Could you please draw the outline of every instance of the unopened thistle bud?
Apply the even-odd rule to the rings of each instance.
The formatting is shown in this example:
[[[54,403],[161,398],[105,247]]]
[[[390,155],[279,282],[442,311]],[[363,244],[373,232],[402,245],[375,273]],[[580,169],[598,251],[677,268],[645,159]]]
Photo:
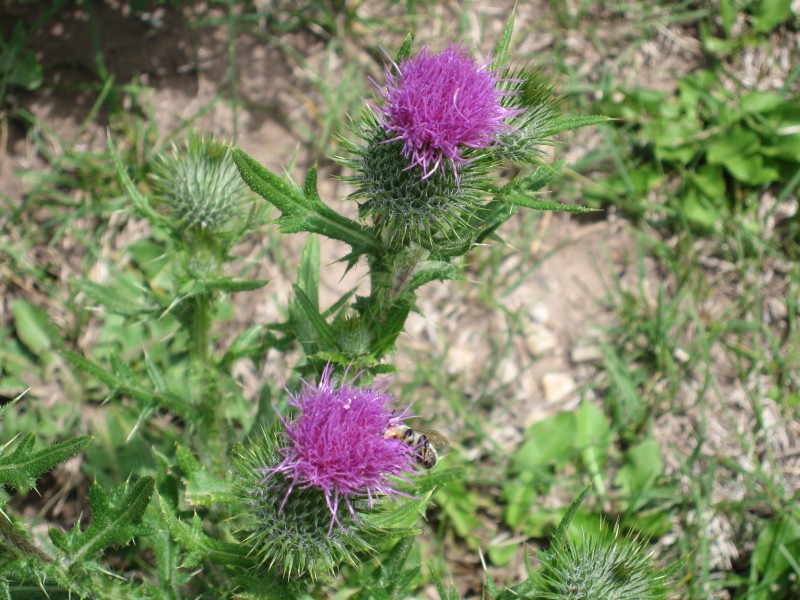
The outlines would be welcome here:
[[[191,135],[184,147],[174,147],[171,155],[163,156],[157,164],[153,177],[157,199],[171,221],[172,229],[185,238],[205,234],[213,236],[229,233],[241,226],[242,205],[245,199],[245,188],[226,146],[214,139]]]
[[[657,600],[665,597],[670,578],[670,571],[656,568],[652,563],[652,553],[642,544],[627,536],[621,536],[616,528],[611,536],[602,531],[600,536],[592,538],[585,535],[577,540],[566,539],[556,540],[550,550],[538,553],[541,563],[533,578],[537,598],[553,600],[586,600],[598,598],[609,600]]]

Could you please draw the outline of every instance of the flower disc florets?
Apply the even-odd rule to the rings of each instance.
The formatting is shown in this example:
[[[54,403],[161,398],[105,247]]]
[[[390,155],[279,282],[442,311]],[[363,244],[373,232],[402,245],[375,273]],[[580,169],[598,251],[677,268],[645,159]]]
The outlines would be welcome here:
[[[498,84],[503,81],[490,69],[488,63],[478,64],[461,45],[451,45],[438,54],[432,54],[429,49],[423,48],[413,57],[387,69],[385,77],[386,90],[383,95],[384,105],[380,110],[385,129],[394,135],[388,141],[403,140],[403,155],[422,168],[424,178],[428,178],[438,169],[444,172],[446,163],[450,165],[457,179],[459,169],[466,160],[462,153],[467,148],[487,148],[496,143],[498,134],[510,129],[507,121],[521,112],[503,106],[501,101],[506,92],[500,90]]]
[[[279,450],[284,459],[277,466],[262,469],[267,475],[265,481],[276,474],[282,474],[291,482],[281,507],[288,501],[295,486],[300,489],[317,488],[323,492],[332,517],[331,528],[336,521],[340,499],[345,501],[351,514],[356,518],[350,499],[367,497],[371,506],[376,493],[389,496],[401,494],[392,487],[389,476],[402,476],[413,469],[413,450],[398,440],[384,437],[386,431],[403,423],[408,416],[408,408],[393,412],[394,398],[385,392],[389,381],[383,380],[370,385],[357,385],[362,373],[340,382],[331,379],[333,368],[329,365],[323,372],[320,382],[316,386],[304,382],[301,392],[290,399],[289,404],[300,411],[292,423],[283,420],[288,444]]]

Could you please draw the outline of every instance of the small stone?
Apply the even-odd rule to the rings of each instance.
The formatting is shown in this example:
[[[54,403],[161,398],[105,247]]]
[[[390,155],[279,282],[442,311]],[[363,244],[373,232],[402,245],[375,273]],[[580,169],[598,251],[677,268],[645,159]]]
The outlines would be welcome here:
[[[673,354],[673,358],[680,364],[687,364],[690,359],[688,352],[682,348],[679,347],[674,350]]]
[[[542,384],[544,395],[546,401],[552,403],[562,400],[571,394],[577,387],[575,382],[571,376],[565,373],[549,373],[542,378]]]
[[[580,343],[573,348],[570,356],[571,360],[574,364],[579,364],[589,362],[601,362],[604,357],[604,352],[601,346],[590,344],[582,344]]]
[[[550,319],[550,312],[548,306],[541,302],[534,305],[531,309],[529,315],[532,320],[533,321],[540,324],[546,324]]]
[[[558,340],[553,332],[541,325],[533,325],[528,328],[527,335],[525,341],[528,350],[533,357],[540,357],[553,350],[557,347]]]

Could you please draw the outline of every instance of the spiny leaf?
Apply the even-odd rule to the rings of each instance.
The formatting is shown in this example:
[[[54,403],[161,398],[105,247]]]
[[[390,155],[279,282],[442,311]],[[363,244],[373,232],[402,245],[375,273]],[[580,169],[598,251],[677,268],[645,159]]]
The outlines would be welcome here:
[[[208,279],[200,281],[194,280],[189,282],[180,289],[179,293],[183,296],[194,296],[214,292],[233,293],[251,291],[261,288],[268,284],[270,280],[239,280],[229,277],[220,277],[222,278]]]
[[[141,525],[141,520],[146,510],[155,487],[155,478],[147,476],[140,479],[128,487],[121,500],[114,506],[103,488],[96,483],[90,488],[88,496],[92,516],[90,526],[82,533],[79,523],[66,535],[51,531],[51,539],[68,557],[66,562],[68,566],[93,557],[97,553],[110,546],[126,546],[135,536],[150,533],[150,529]],[[121,496],[121,489],[114,495]]]
[[[37,452],[33,452],[35,436],[31,433],[25,436],[19,443],[13,452],[0,458],[0,484],[9,485],[18,490],[23,490],[34,486],[36,479],[41,475],[77,453],[92,440],[92,436],[79,436],[52,445]]]
[[[416,267],[406,287],[405,291],[410,292],[431,281],[439,280],[440,281],[462,279],[455,266],[445,261],[426,260],[419,263]]]
[[[134,300],[127,296],[121,294],[109,287],[85,280],[72,280],[71,282],[74,287],[99,304],[103,306],[113,313],[124,316],[135,316],[149,313],[158,309],[158,306],[149,306]]]
[[[377,238],[370,230],[363,228],[357,223],[335,212],[323,203],[316,192],[316,168],[312,169],[307,175],[305,187],[303,192],[293,188],[238,148],[234,148],[230,151],[243,179],[251,189],[280,210],[282,214],[278,221],[281,231],[285,233],[293,233],[304,231],[321,234],[347,243],[357,252],[381,253],[382,246]]]
[[[65,349],[61,351],[63,357],[80,369],[96,378],[121,393],[128,395],[136,400],[143,406],[148,407],[154,404],[165,407],[190,420],[193,415],[192,409],[183,399],[171,394],[158,394],[145,389],[137,385],[123,376],[110,372],[80,355]]]
[[[500,198],[512,204],[538,210],[544,210],[585,213],[595,210],[579,205],[568,205],[536,199],[534,194],[549,184],[563,166],[563,162],[559,162],[553,165],[548,165],[540,167],[527,176],[513,180],[503,187],[500,193]]]
[[[166,219],[155,211],[150,205],[146,198],[138,191],[130,178],[117,150],[112,137],[108,135],[108,145],[117,174],[135,209],[140,215],[146,218],[155,225],[162,225],[166,223]]]
[[[159,496],[159,506],[162,517],[174,541],[188,553],[185,559],[185,566],[194,567],[200,564],[204,560],[217,564],[237,565],[247,567],[253,567],[253,561],[248,558],[246,549],[238,544],[223,542],[216,540],[205,534],[200,518],[195,513],[191,526],[183,522],[174,514],[173,510],[163,498]]]
[[[192,505],[209,507],[216,504],[230,504],[237,500],[236,496],[231,492],[230,487],[224,480],[214,477],[191,453],[185,446],[178,446],[176,453],[176,459],[186,481],[186,500]]]

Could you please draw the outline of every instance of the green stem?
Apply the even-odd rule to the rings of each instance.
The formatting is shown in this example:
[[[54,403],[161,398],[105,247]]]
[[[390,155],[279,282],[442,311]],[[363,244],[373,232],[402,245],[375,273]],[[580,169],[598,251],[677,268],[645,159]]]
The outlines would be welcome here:
[[[45,563],[50,564],[54,562],[54,559],[41,549],[16,528],[8,516],[2,511],[0,511],[0,538],[21,554],[38,560]]]

